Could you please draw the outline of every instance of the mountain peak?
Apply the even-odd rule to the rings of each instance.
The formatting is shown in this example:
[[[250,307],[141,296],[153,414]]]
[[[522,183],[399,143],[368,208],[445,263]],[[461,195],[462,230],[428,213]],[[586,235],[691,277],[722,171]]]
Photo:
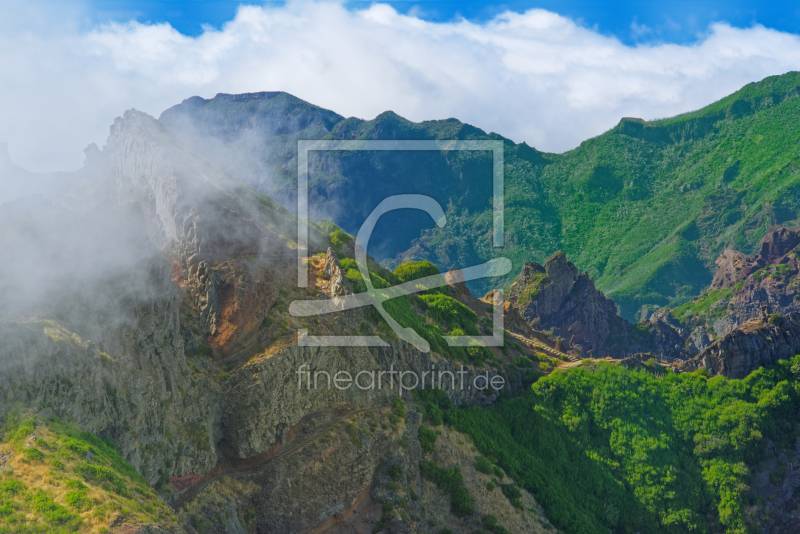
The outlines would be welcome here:
[[[281,91],[261,91],[263,92],[247,93],[235,94],[219,93],[215,95],[214,100],[223,100],[235,102],[243,102],[255,100],[262,100],[266,101],[281,95],[293,96]]]

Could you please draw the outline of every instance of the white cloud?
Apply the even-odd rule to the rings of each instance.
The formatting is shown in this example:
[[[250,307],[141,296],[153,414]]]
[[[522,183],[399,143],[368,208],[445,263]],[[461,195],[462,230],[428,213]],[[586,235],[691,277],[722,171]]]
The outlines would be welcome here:
[[[82,148],[91,142],[103,143],[113,118],[131,106],[157,116],[165,109],[194,94],[210,98],[219,92],[233,93],[282,90],[346,116],[369,118],[390,109],[414,121],[453,117],[547,151],[563,151],[615,125],[621,116],[663,117],[699,108],[765,76],[784,73],[800,65],[800,38],[759,26],[738,30],[723,23],[712,25],[699,42],[688,45],[660,44],[628,46],[560,15],[542,10],[501,14],[483,25],[462,20],[441,24],[399,14],[387,5],[376,4],[364,10],[349,10],[337,3],[300,0],[281,7],[240,7],[236,18],[217,30],[209,29],[196,38],[185,37],[166,24],[117,23],[87,28],[81,25],[87,14],[79,9],[53,11],[54,4],[38,4],[23,16],[11,7],[0,21],[0,141],[6,140],[13,159],[24,167],[41,170],[77,168],[82,163]]]

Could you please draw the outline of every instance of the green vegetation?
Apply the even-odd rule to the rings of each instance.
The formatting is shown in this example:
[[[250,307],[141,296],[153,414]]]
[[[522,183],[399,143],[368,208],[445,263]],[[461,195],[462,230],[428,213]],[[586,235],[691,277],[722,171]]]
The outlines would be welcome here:
[[[482,516],[481,520],[481,524],[483,528],[490,532],[494,534],[510,534],[510,532],[498,523],[498,519],[495,515],[491,514],[487,514]]]
[[[353,423],[349,423],[347,429],[347,433],[353,445],[358,448],[361,446],[360,433],[359,435],[358,427]]]
[[[763,438],[769,438],[779,450],[791,447],[799,433],[793,417],[800,406],[800,375],[800,356],[767,370],[760,369],[741,381],[718,376],[711,378],[701,372],[661,377],[602,363],[583,366],[541,378],[523,398],[505,399],[488,409],[449,410],[444,416],[456,429],[470,435],[481,454],[498,463],[520,485],[533,492],[552,523],[567,533],[606,532],[608,528],[623,528],[622,532],[710,532],[710,521],[718,521],[729,534],[749,532],[746,518],[748,471],[745,465],[760,461],[765,449]],[[504,493],[513,501],[518,498],[514,486],[503,484]],[[624,524],[612,525],[611,519],[625,517]]]
[[[478,456],[476,459],[475,469],[481,473],[490,474],[492,473],[492,463],[486,458],[482,456]]]
[[[423,452],[434,452],[434,446],[435,442],[438,437],[436,432],[424,426],[420,426],[418,432],[418,436]]]
[[[434,388],[419,390],[412,390],[412,396],[417,404],[422,408],[423,420],[434,426],[439,426],[443,424],[443,416],[444,412],[452,407],[452,402],[447,394],[443,389]]]
[[[680,322],[685,322],[689,317],[701,315],[707,316],[707,312],[714,306],[720,311],[718,313],[724,315],[726,308],[717,304],[720,303],[726,303],[733,293],[730,289],[718,289],[704,292],[702,295],[693,301],[685,303],[672,311],[673,316]]]
[[[755,281],[759,283],[767,278],[771,278],[776,280],[787,279],[794,272],[794,268],[788,264],[781,264],[777,265],[771,265],[762,268],[753,273],[752,276]]]
[[[394,413],[397,417],[402,418],[406,417],[405,405],[402,397],[398,396],[393,398],[392,404],[394,409]]]
[[[456,466],[446,469],[438,466],[432,461],[420,463],[420,472],[423,478],[434,483],[445,492],[450,494],[451,506],[451,512],[459,517],[467,516],[473,513],[473,504],[468,492],[464,486],[460,469]]]
[[[24,407],[18,406],[6,416],[6,441],[0,444],[0,450],[10,450],[14,455],[11,462],[13,469],[0,471],[0,532],[19,533],[46,533],[64,534],[74,532],[108,531],[108,525],[122,512],[130,519],[143,523],[174,524],[174,518],[163,501],[159,500],[142,476],[121,458],[111,443],[78,429],[63,420],[45,421],[37,418],[21,416]],[[33,434],[38,438],[35,442],[29,439]]]
[[[669,119],[647,122],[637,119],[623,119],[612,129],[563,154],[549,154],[505,141],[505,226],[515,231],[499,255],[510,258],[515,266],[501,285],[509,286],[526,260],[541,262],[561,248],[581,271],[586,270],[596,279],[598,288],[620,305],[624,316],[632,321],[641,305],[678,306],[698,293],[709,283],[716,256],[727,246],[750,254],[769,225],[797,222],[800,205],[800,177],[792,171],[800,160],[800,133],[793,118],[800,114],[800,73],[793,72],[754,83],[699,111]],[[426,231],[423,238],[424,248],[415,252],[413,258],[430,260],[447,268],[476,263],[496,255],[490,245],[480,240],[463,240],[463,235],[483,236],[491,224],[490,204],[476,191],[470,195],[442,197],[442,205],[450,204],[447,226]],[[436,137],[446,121],[432,121],[411,126],[397,119],[393,122],[377,118],[368,124],[422,129],[417,135]],[[450,164],[477,174],[483,159],[465,157]],[[497,282],[489,279],[471,283],[479,295]],[[438,188],[458,190],[458,184],[442,178],[434,182]],[[523,301],[536,293],[534,284],[522,296]],[[472,130],[472,136],[487,138],[482,132]]]
[[[444,287],[425,291],[413,296],[395,298],[384,303],[384,307],[390,315],[404,327],[413,329],[430,344],[432,350],[448,358],[479,366],[493,358],[491,353],[486,347],[477,344],[469,347],[450,347],[444,339],[444,335],[478,335],[478,317],[474,312],[450,296],[448,287]],[[393,273],[371,262],[368,269],[373,286],[377,289],[383,289],[424,276],[438,273],[438,268],[427,262],[409,262],[401,264]],[[342,258],[340,262],[356,293],[366,291],[366,285],[363,280],[356,261],[351,258]],[[392,330],[375,309],[370,309],[366,315],[367,319],[376,325],[378,332],[385,336],[393,335]]]
[[[526,261],[542,261],[561,248],[581,271],[589,271],[602,291],[622,307],[623,316],[632,321],[641,305],[678,306],[700,293],[710,280],[715,258],[726,246],[750,254],[769,225],[796,222],[800,208],[800,176],[794,172],[800,160],[800,134],[795,121],[800,112],[800,73],[792,72],[753,83],[702,109],[663,120],[622,119],[615,127],[563,154],[544,153],[452,119],[414,123],[388,111],[368,121],[343,117],[285,94],[264,101],[185,103],[166,111],[161,118],[181,136],[178,117],[193,118],[199,131],[215,132],[229,149],[203,152],[233,175],[269,193],[289,191],[297,179],[296,139],[492,139],[504,141],[504,220],[507,233],[504,250],[495,251],[486,237],[492,227],[491,152],[466,151],[396,154],[373,152],[330,151],[310,157],[309,188],[314,192],[312,212],[334,217],[339,230],[329,223],[310,224],[311,239],[322,233],[342,252],[369,212],[386,197],[405,192],[406,183],[399,176],[414,176],[415,193],[429,195],[447,209],[445,228],[435,228],[428,216],[420,213],[389,214],[371,239],[386,246],[386,258],[407,250],[406,259],[428,260],[446,269],[477,264],[499,254],[512,260],[512,272],[502,280],[477,280],[469,283],[477,295],[497,286],[510,286]],[[308,125],[301,130],[278,134],[265,128],[256,151],[243,139],[235,140],[221,132],[237,130],[239,124],[260,120]],[[264,195],[249,194],[263,213],[263,221],[282,229],[295,221],[289,212]],[[252,168],[262,168],[271,180],[254,182]],[[253,154],[244,161],[230,161],[223,154]],[[182,136],[191,147],[195,136]]]
[[[411,262],[401,263],[394,271],[394,273],[400,282],[406,282],[426,277],[440,274],[439,268],[427,261],[421,261],[419,262]]]
[[[372,533],[375,534],[379,532],[385,528],[385,527],[395,516],[394,504],[391,502],[387,502],[382,505],[382,514],[380,519],[372,530]]]

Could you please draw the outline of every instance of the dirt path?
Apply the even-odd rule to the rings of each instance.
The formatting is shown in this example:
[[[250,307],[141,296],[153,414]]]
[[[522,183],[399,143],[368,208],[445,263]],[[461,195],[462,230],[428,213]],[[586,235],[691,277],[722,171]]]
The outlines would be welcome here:
[[[544,353],[549,356],[561,359],[561,357],[566,357],[571,362],[580,362],[581,360],[569,354],[558,351],[547,345],[541,341],[536,339],[526,337],[517,333],[506,331],[506,335],[510,336],[514,339],[529,347]]]
[[[210,484],[224,477],[242,478],[257,474],[270,465],[279,460],[287,458],[301,449],[306,445],[333,429],[336,425],[358,413],[376,411],[392,406],[391,403],[357,410],[352,410],[333,420],[313,433],[298,440],[293,441],[284,447],[280,447],[274,454],[265,453],[263,460],[258,457],[240,460],[236,463],[243,464],[224,467],[217,466],[186,488],[180,496],[172,505],[173,509],[178,509],[197,495]],[[306,418],[318,414],[328,410],[321,410],[309,413]]]

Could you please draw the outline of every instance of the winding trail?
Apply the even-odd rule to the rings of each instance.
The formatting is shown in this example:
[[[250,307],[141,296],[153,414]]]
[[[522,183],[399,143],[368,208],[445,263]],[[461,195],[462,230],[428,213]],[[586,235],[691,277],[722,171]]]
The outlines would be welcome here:
[[[174,510],[178,509],[197,495],[210,484],[224,477],[243,478],[256,474],[277,461],[287,458],[301,449],[306,445],[328,432],[343,421],[359,413],[366,412],[378,411],[388,407],[392,407],[392,403],[350,411],[328,423],[309,435],[291,442],[284,447],[280,446],[274,454],[265,453],[261,455],[237,461],[240,465],[224,467],[216,466],[210,471],[187,487],[178,498],[171,505]],[[309,413],[305,417],[310,417],[335,408],[330,408]]]
[[[557,358],[566,357],[570,362],[579,361],[579,359],[569,354],[558,351],[548,346],[543,342],[539,340],[531,338],[506,330],[505,333],[516,340],[529,347],[545,353],[549,356]]]

